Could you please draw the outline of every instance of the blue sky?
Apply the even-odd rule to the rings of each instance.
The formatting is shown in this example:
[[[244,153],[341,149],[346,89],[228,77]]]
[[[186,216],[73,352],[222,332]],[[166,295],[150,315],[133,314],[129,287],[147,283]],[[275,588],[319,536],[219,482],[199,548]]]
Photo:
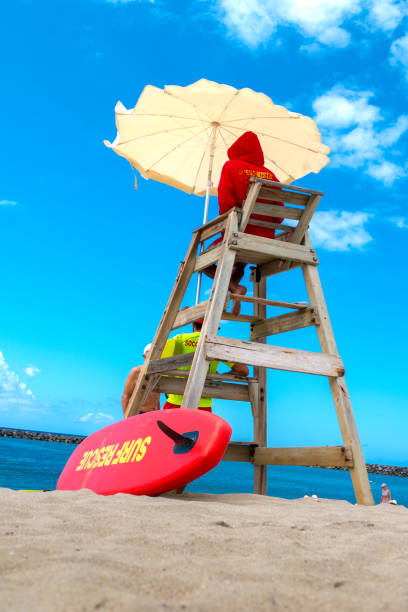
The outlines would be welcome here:
[[[201,78],[264,92],[277,103],[314,118],[332,151],[330,164],[318,174],[304,177],[299,183],[325,192],[312,228],[312,238],[319,255],[321,277],[367,460],[407,464],[406,323],[407,283],[404,257],[408,226],[405,194],[407,186],[408,3],[389,0],[281,0],[278,8],[273,0],[167,2],[86,0],[19,0],[2,4],[0,26],[2,146],[0,152],[0,225],[2,252],[0,319],[0,410],[2,426],[87,434],[121,417],[120,398],[128,369],[141,362],[142,347],[151,340],[191,237],[191,230],[201,224],[203,199],[140,178],[135,192],[130,165],[102,144],[115,137],[114,106],[119,99],[128,108],[134,106],[144,86],[187,85]],[[273,371],[269,373],[269,445],[341,444],[327,380]],[[250,408],[216,401],[214,410],[232,422],[235,439],[251,439]],[[278,299],[301,300],[306,297],[299,271],[270,279],[270,294]],[[273,344],[318,350],[314,328],[271,338]],[[246,337],[247,329],[228,323],[221,333]],[[213,197],[209,214],[216,215],[217,205]],[[193,303],[193,289],[184,303]]]

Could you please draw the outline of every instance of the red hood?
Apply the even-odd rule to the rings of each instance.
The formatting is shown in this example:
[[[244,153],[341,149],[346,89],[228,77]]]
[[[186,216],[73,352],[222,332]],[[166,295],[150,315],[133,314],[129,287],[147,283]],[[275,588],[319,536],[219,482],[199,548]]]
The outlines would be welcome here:
[[[242,135],[232,144],[227,153],[230,160],[237,159],[251,163],[258,166],[264,166],[264,155],[258,138],[256,134],[250,131],[248,131]]]

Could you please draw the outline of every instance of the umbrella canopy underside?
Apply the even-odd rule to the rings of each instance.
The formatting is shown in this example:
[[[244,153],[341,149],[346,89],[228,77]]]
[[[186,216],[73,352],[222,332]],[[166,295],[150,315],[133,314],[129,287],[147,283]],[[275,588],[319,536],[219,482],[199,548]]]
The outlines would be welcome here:
[[[189,193],[205,196],[212,151],[212,194],[216,195],[222,167],[228,158],[227,150],[240,135],[249,130],[255,132],[259,138],[265,157],[265,166],[274,172],[280,182],[289,183],[311,172],[319,172],[329,161],[328,154],[331,150],[321,143],[321,136],[316,124],[311,118],[289,111],[284,107],[275,105],[267,95],[246,88],[239,90],[232,87],[203,79],[186,87],[166,86],[163,90],[150,85],[145,87],[135,107],[129,111],[119,101],[115,107],[117,136],[113,143],[104,140],[106,145],[125,158],[144,176],[167,184]]]

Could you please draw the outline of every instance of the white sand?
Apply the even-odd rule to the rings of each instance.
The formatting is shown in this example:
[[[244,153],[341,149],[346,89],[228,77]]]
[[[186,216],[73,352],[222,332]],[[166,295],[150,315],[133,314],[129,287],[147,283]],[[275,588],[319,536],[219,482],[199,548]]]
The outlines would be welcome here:
[[[371,507],[357,506],[341,501],[303,499],[294,501],[250,495],[184,495],[153,498],[126,496],[100,497],[89,491],[33,493],[0,489],[1,518],[0,541],[0,611],[175,610],[231,610],[328,611],[341,609],[347,611],[408,611],[408,508],[386,505]]]

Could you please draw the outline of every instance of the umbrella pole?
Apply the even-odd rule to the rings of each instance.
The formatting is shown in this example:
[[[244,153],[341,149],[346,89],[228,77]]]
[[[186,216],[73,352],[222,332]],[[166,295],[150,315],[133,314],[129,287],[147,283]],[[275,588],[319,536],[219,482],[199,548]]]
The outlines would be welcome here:
[[[206,194],[204,210],[203,221],[203,226],[207,221],[208,216],[209,202],[211,193],[212,183],[212,171],[213,163],[215,152],[215,145],[217,125],[213,125],[210,147],[210,155],[208,176],[208,180],[206,190]],[[195,304],[198,304],[200,299],[201,279],[202,274],[200,271],[198,274],[197,283]],[[200,254],[204,251],[204,245],[205,244],[201,243],[200,250]]]
[[[206,197],[205,201],[203,221],[203,226],[207,221],[208,215],[209,201],[211,189],[211,184],[207,184],[206,193]],[[202,272],[199,272],[198,275],[197,282],[196,295],[195,304],[198,304],[200,299],[201,282],[201,278]],[[205,244],[201,243],[200,250],[200,254],[204,251],[204,245]]]

